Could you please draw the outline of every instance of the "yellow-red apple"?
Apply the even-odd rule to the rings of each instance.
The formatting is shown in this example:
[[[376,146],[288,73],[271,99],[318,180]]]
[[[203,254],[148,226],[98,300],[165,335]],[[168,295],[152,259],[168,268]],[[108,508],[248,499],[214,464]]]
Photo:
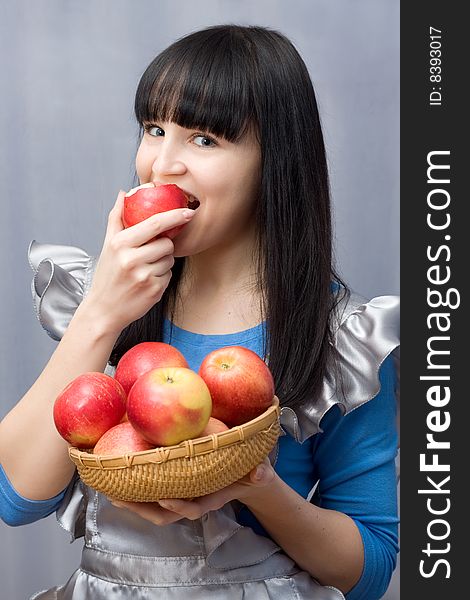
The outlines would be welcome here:
[[[126,394],[120,383],[109,375],[99,372],[86,372],[73,379],[59,394],[55,400],[53,410],[54,423],[60,435],[71,444],[79,448],[86,448],[93,447],[99,439],[106,431],[120,422],[126,411]]]
[[[121,455],[126,453],[143,451],[151,449],[155,447],[142,437],[129,422],[123,422],[111,428],[102,435],[96,444],[93,450],[93,454],[104,455]]]
[[[184,367],[188,368],[188,364],[183,354],[176,348],[167,343],[159,342],[142,342],[134,346],[124,353],[118,362],[114,376],[117,381],[121,384],[127,394],[129,394],[131,387],[138,378],[145,373],[153,369],[161,367]]]
[[[231,346],[214,350],[205,357],[200,366],[199,373],[206,383],[211,394],[213,407],[211,416],[221,420],[230,427],[242,424],[260,415],[272,405],[274,393],[274,383],[272,375],[266,363],[254,352],[242,346]]]
[[[143,437],[157,446],[165,446],[177,444],[183,440],[197,437],[207,424],[211,414],[212,404],[210,393],[203,379],[195,371],[182,367],[164,367],[149,371],[138,378],[132,387],[128,396],[127,409],[128,420]]]

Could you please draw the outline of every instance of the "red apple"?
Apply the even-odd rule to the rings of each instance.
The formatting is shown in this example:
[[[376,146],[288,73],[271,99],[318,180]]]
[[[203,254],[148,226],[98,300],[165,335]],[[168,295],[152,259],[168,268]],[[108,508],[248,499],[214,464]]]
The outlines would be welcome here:
[[[154,446],[145,440],[134,428],[129,422],[123,422],[111,428],[102,435],[96,444],[93,450],[93,454],[104,455],[121,455],[126,453],[143,451],[152,449]]]
[[[212,351],[204,359],[200,366],[199,373],[206,383],[211,394],[213,407],[211,416],[221,420],[231,427],[242,424],[260,415],[272,405],[274,393],[274,383],[272,375],[267,365],[255,352],[240,346],[231,346]]]
[[[175,184],[156,185],[152,183],[147,183],[132,189],[125,196],[122,217],[123,224],[126,228],[136,224],[146,219],[155,214],[179,208],[184,208],[188,206],[188,196]],[[164,236],[172,239],[177,235],[184,225],[180,225],[164,232],[159,237]]]
[[[124,353],[118,362],[114,376],[117,381],[121,384],[127,395],[136,380],[145,373],[153,369],[161,367],[184,367],[188,368],[188,364],[182,353],[174,347],[169,344],[161,342],[142,342],[134,346]]]
[[[60,393],[54,402],[53,415],[55,425],[60,435],[71,444],[79,448],[86,448],[93,447],[99,439],[106,431],[120,422],[126,412],[126,395],[120,383],[109,375],[99,372],[86,372],[73,379]]]
[[[219,420],[213,417],[210,417],[208,422],[204,430],[200,433],[198,437],[202,437],[217,433],[228,430],[230,428],[226,424]]]
[[[207,386],[203,380],[196,372],[184,367],[164,367],[149,371],[137,379],[130,391],[127,404],[127,410],[128,420],[143,437],[157,446],[165,446],[177,444],[186,439],[197,437],[208,423],[212,407],[211,397]]]

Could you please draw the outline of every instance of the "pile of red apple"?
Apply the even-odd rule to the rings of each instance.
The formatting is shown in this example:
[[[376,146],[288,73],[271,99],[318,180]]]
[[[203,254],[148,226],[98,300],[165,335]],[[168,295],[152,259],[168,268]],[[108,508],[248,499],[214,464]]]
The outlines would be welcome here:
[[[133,347],[123,355],[117,365],[114,377],[98,372],[88,372],[78,376],[65,387],[55,400],[53,414],[55,425],[60,435],[73,446],[83,449],[92,449],[96,455],[117,455],[177,444],[182,441],[220,432],[254,419],[272,405],[274,390],[273,377],[265,362],[254,352],[239,345],[214,350],[205,357],[198,372],[191,370],[183,354],[173,346],[160,342],[143,342]]]

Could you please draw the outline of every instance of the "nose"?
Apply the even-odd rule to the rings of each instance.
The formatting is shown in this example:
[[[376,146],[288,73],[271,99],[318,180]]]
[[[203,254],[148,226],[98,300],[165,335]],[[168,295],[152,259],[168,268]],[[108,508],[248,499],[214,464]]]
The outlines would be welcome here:
[[[183,156],[183,149],[178,145],[178,141],[167,135],[165,135],[159,147],[152,166],[152,174],[157,180],[162,181],[166,178],[177,175],[183,175],[187,169]]]

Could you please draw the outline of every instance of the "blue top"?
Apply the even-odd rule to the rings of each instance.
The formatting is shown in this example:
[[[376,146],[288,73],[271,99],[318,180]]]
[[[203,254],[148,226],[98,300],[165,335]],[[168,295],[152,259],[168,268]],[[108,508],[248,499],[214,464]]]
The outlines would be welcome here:
[[[312,501],[319,506],[348,514],[355,522],[363,539],[365,560],[363,572],[358,583],[346,596],[347,600],[380,598],[385,592],[396,564],[398,540],[397,494],[395,468],[397,448],[395,385],[395,372],[392,360],[389,356],[383,363],[380,370],[381,390],[375,398],[344,416],[336,405],[328,411],[321,421],[322,432],[310,437],[303,444],[297,443],[289,434],[279,437],[279,449],[275,470],[283,480],[306,499],[319,480]],[[197,334],[182,329],[165,321],[163,341],[176,347],[183,353],[191,369],[197,371],[204,357],[213,350],[225,346],[238,345],[247,347],[262,357],[264,324],[234,334],[212,335]],[[62,501],[65,491],[50,500],[34,501],[23,498],[14,490],[0,465],[0,516],[9,525],[20,525],[33,522],[54,512]],[[249,510],[245,508],[239,514],[239,522],[251,527],[260,535],[268,535]]]

